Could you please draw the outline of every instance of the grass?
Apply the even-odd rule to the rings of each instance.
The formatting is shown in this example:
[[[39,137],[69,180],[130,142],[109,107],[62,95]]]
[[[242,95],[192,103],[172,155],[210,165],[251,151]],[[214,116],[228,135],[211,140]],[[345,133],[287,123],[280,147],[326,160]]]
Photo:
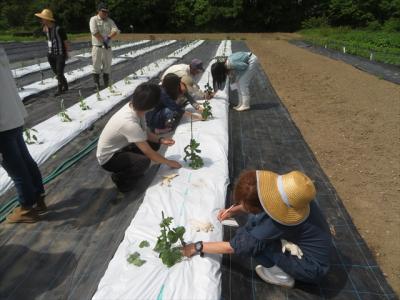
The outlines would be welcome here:
[[[6,32],[0,32],[0,41],[3,42],[15,42],[34,41],[38,41],[45,40],[45,36],[43,35],[39,36],[29,35],[25,35],[21,36]],[[71,40],[80,40],[85,39],[89,40],[90,38],[90,34],[88,33],[69,33],[68,35],[68,39]]]
[[[396,32],[357,30],[346,27],[342,27],[334,28],[328,27],[324,28],[306,29],[299,32],[302,35],[303,39],[316,45],[325,46],[332,49],[340,50],[344,47],[346,47],[346,52],[352,54],[364,57],[369,58],[372,52],[374,60],[396,65],[400,65],[400,33]]]

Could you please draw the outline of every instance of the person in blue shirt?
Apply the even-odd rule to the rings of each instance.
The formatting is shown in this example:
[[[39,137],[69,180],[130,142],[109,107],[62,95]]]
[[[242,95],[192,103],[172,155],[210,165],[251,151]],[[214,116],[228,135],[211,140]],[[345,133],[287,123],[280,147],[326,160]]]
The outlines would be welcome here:
[[[238,90],[239,101],[238,105],[234,107],[235,110],[240,111],[244,111],[250,109],[250,92],[249,87],[251,80],[254,76],[258,59],[252,52],[235,52],[226,59],[214,63],[211,67],[211,72],[213,79],[214,91],[221,89],[224,85],[227,76],[229,76],[231,83],[235,83]]]
[[[188,257],[198,254],[206,253],[223,254],[236,254],[254,257],[258,264],[255,269],[260,278],[269,283],[293,288],[295,280],[311,283],[318,283],[328,271],[330,266],[330,254],[332,247],[331,234],[327,223],[317,204],[312,200],[316,197],[316,192],[313,182],[303,173],[296,171],[281,175],[265,170],[244,171],[240,176],[234,190],[234,198],[236,205],[228,209],[219,210],[218,218],[221,222],[239,213],[252,213],[246,225],[238,229],[234,237],[228,242],[198,242],[186,245],[183,249],[183,254]]]
[[[192,120],[202,120],[201,115],[196,114],[186,111],[183,104],[178,103],[178,98],[186,93],[186,85],[182,82],[180,77],[173,73],[169,73],[164,78],[161,85],[161,94],[160,98],[161,100],[160,104],[150,111],[146,113],[147,126],[155,133],[159,134],[171,131],[177,126],[182,116],[185,115],[194,119]]]

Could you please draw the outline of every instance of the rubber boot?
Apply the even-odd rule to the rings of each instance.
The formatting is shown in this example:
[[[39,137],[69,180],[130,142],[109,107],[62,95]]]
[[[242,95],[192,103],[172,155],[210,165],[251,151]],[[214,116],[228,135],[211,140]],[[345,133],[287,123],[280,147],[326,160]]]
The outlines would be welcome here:
[[[242,104],[242,96],[239,92],[238,96],[239,100],[237,105],[232,108],[235,109],[235,110],[239,108]]]
[[[95,85],[95,89],[96,91],[100,91],[100,74],[94,73],[93,72],[93,77]]]
[[[234,109],[237,111],[245,111],[250,109],[250,96],[242,96],[242,101],[241,105],[237,108]]]
[[[58,96],[62,94],[63,92],[62,87],[62,83],[59,81],[58,83],[57,90],[54,94],[54,96]]]
[[[103,76],[104,87],[108,87],[110,83],[110,78],[109,74],[104,73]]]
[[[16,207],[11,214],[7,216],[6,221],[8,223],[34,223],[40,221],[40,218],[36,210],[31,207],[26,207],[22,206],[20,207]]]
[[[68,91],[69,88],[68,83],[64,75],[62,78],[62,90],[63,92]]]

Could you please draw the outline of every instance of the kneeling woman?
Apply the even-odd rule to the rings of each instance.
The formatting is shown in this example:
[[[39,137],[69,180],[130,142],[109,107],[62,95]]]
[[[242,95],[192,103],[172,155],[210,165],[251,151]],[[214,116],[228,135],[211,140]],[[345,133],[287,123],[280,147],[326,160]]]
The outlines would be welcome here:
[[[200,120],[202,119],[200,115],[185,111],[184,107],[185,103],[178,103],[180,98],[186,93],[186,85],[182,82],[180,77],[173,73],[169,73],[164,78],[161,85],[161,102],[152,110],[145,115],[150,129],[154,132],[159,133],[164,133],[173,130],[178,124],[182,116],[185,115],[194,119],[192,120]]]
[[[294,171],[284,175],[279,175],[269,171],[247,171],[241,174],[234,190],[234,198],[237,205],[230,210],[222,209],[218,215],[218,219],[223,220],[243,212],[255,214],[249,217],[247,224],[243,227],[238,229],[235,236],[228,242],[197,242],[193,244],[186,245],[183,250],[184,255],[189,257],[196,254],[206,253],[227,254],[231,253],[248,256],[253,256],[259,264],[256,268],[257,274],[266,282],[292,288],[295,280],[311,283],[318,283],[328,271],[330,264],[330,252],[332,247],[331,234],[326,221],[316,203],[312,201],[316,193],[314,185],[308,177],[300,172]],[[282,251],[282,247],[290,249],[297,248],[293,255]],[[295,243],[287,247],[286,240]]]
[[[161,144],[169,146],[174,145],[174,140],[170,138],[159,137],[147,130],[146,126],[145,113],[159,104],[160,100],[160,89],[158,85],[149,83],[142,83],[135,89],[131,101],[125,105],[111,117],[102,132],[99,139],[96,156],[102,168],[112,173],[111,177],[118,189],[122,192],[126,192],[132,189],[136,180],[145,173],[149,166],[151,161],[159,163],[165,164],[172,168],[180,168],[182,164],[173,160],[169,160],[165,158],[157,152]]]
[[[229,56],[226,60],[214,63],[211,67],[211,71],[213,79],[214,91],[222,88],[226,80],[226,76],[230,76],[231,83],[236,83],[238,91],[239,101],[238,105],[234,107],[235,110],[240,111],[244,111],[250,109],[250,92],[249,87],[251,80],[254,76],[257,62],[257,58],[252,52],[235,52]]]

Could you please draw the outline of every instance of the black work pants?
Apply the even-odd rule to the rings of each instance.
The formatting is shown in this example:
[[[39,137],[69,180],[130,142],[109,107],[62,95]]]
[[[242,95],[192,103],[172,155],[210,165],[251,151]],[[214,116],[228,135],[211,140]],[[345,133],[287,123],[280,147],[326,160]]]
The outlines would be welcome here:
[[[123,185],[130,182],[138,177],[142,176],[149,167],[151,162],[149,158],[143,154],[143,153],[135,144],[131,144],[120,151],[114,154],[112,158],[109,161],[102,165],[102,168],[108,171],[113,173],[112,176],[117,185]],[[148,142],[152,149],[156,151],[160,148],[160,144],[151,142]]]
[[[64,75],[64,71],[66,58],[64,55],[60,55],[48,54],[48,61],[50,65],[52,70],[57,77],[59,87],[60,86],[67,86],[67,81]]]

